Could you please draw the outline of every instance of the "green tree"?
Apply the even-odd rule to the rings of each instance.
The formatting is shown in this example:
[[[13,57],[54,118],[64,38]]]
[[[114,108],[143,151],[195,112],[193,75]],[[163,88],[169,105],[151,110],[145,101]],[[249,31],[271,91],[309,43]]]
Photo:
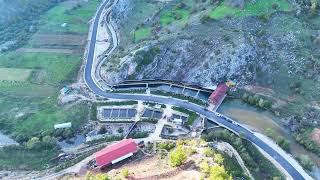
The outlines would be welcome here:
[[[25,146],[26,146],[27,149],[36,149],[40,148],[41,144],[40,139],[37,137],[32,137],[31,139],[27,141]]]
[[[118,128],[117,132],[121,134],[124,132],[123,128],[121,127],[119,128]]]
[[[273,137],[275,133],[274,129],[268,128],[267,128],[265,132],[268,137],[272,138]]]
[[[213,157],[215,153],[214,152],[211,148],[207,147],[203,150],[204,155],[207,157]]]
[[[223,166],[213,166],[212,168],[211,166],[210,173],[210,180],[232,180],[232,178],[225,170]]]
[[[258,101],[258,105],[260,108],[264,108],[265,104],[265,100],[264,102],[263,98],[260,98],[259,103]]]
[[[220,165],[222,165],[224,160],[223,156],[220,154],[216,153],[214,156],[214,161]]]
[[[282,136],[278,136],[277,141],[278,145],[282,148],[287,151],[290,151],[290,142],[287,140]]]
[[[202,161],[199,166],[200,166],[200,168],[201,172],[207,175],[210,173],[210,167],[207,161]]]
[[[298,160],[304,168],[309,169],[307,170],[312,170],[312,168],[314,165],[314,164],[311,160],[309,156],[301,154],[301,155],[298,156]]]
[[[170,162],[173,167],[176,167],[182,165],[182,164],[187,158],[186,153],[182,146],[178,146],[175,150],[171,151],[169,155]]]
[[[122,171],[122,174],[124,178],[128,178],[129,176],[129,172],[128,168],[124,168]]]
[[[47,135],[43,137],[42,140],[42,145],[46,148],[50,148],[54,146],[55,146],[56,142],[57,142],[56,138],[52,137],[48,135]]]

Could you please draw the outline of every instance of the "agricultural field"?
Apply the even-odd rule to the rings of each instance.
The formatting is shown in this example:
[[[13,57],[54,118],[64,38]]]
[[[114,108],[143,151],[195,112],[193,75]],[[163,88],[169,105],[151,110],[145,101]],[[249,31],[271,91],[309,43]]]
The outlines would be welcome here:
[[[0,81],[26,81],[29,77],[31,75],[32,71],[31,69],[27,69],[11,68],[0,68]]]

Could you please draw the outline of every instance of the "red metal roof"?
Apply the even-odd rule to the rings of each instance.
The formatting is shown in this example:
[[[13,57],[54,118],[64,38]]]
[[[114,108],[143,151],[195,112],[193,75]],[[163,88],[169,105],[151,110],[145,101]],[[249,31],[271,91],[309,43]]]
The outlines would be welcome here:
[[[124,140],[106,147],[103,149],[97,152],[96,152],[95,156],[96,162],[98,166],[103,166],[111,163],[112,161],[117,159],[121,157],[130,153],[134,153],[138,150],[137,145],[133,140],[134,139],[124,139]]]
[[[228,90],[228,86],[224,83],[220,84],[219,84],[215,91],[211,94],[208,100],[209,102],[213,103],[217,103],[221,101],[221,100],[226,94]]]

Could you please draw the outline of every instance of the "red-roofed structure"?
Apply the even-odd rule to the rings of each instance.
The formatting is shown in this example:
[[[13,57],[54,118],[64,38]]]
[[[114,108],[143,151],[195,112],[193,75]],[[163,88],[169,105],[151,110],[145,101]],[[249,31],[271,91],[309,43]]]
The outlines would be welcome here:
[[[114,164],[133,155],[133,153],[136,153],[138,149],[137,144],[132,140],[134,139],[124,139],[124,140],[106,147],[103,149],[97,152],[96,152],[95,156],[96,164],[101,167],[104,166],[111,164]]]
[[[224,83],[220,84],[219,84],[214,92],[210,95],[209,100],[208,98],[209,103],[218,104],[225,96],[228,90],[228,86]]]

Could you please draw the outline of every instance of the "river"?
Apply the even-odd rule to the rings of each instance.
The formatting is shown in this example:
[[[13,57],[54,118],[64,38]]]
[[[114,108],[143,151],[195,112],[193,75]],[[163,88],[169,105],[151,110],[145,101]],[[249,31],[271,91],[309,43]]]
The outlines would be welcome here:
[[[305,150],[301,145],[297,144],[289,132],[284,126],[280,119],[276,117],[271,113],[267,111],[263,111],[261,110],[241,102],[241,100],[227,100],[219,107],[218,111],[223,114],[228,116],[247,126],[249,128],[261,133],[266,134],[266,129],[269,128],[273,129],[275,136],[279,136],[279,135],[283,136],[289,140],[291,144],[291,152],[293,156],[297,156],[303,154],[308,155],[310,158],[316,165],[311,173],[313,177],[314,177],[318,180],[320,180],[320,158],[316,155],[312,153]]]

